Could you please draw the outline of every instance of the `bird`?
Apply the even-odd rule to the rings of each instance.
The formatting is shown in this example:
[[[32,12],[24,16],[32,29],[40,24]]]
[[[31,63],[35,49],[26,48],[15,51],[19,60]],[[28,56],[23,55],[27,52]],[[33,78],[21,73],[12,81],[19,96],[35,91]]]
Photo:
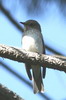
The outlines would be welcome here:
[[[39,23],[38,22],[38,21],[30,19],[31,20],[28,20],[24,22],[19,22],[25,27],[23,27],[22,42],[22,49],[26,50],[27,51],[33,52],[41,54],[45,54],[45,46],[43,38],[41,31],[41,27]],[[25,66],[27,74],[29,78],[29,79],[33,81],[33,90],[34,94],[38,93],[39,92],[43,93],[44,91],[43,78],[45,78],[46,71],[46,67],[41,67],[39,64],[33,65],[30,63],[25,63]],[[31,70],[32,68],[32,72]]]

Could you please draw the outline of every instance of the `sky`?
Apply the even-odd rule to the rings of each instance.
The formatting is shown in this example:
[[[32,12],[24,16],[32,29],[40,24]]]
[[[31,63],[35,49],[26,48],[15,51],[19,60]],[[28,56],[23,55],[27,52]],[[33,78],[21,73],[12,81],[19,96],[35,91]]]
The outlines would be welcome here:
[[[55,4],[51,4],[51,8],[49,5],[48,8],[49,10],[47,11],[45,15],[44,14],[39,17],[36,17],[27,15],[25,11],[20,11],[20,8],[14,15],[11,11],[11,13],[18,23],[22,21],[25,21],[29,19],[33,19],[37,20],[40,24],[42,29],[42,33],[44,38],[45,43],[49,45],[51,47],[65,55],[66,55],[66,21],[63,17],[59,12],[59,10]],[[65,100],[66,98],[66,78],[65,73],[61,71],[61,72],[56,70],[50,69],[47,68],[46,75],[45,79],[43,79],[45,89],[45,93],[43,94],[47,95],[53,99],[51,100]],[[29,88],[28,85],[27,85],[22,81],[10,73],[4,68],[0,65],[0,83],[1,83],[7,87],[11,90],[15,92],[23,98],[23,99],[28,100],[45,100],[42,97],[37,94],[35,94],[33,93],[33,89]],[[0,12],[0,44],[4,44],[7,45],[21,48],[22,47],[21,43],[21,39],[22,35],[20,31],[10,22],[4,14]],[[3,58],[0,57],[0,60],[5,63],[11,68],[22,76],[29,82],[32,84],[32,83],[29,79],[26,73],[25,68],[23,63],[21,63],[7,59]],[[46,50],[47,55],[48,54],[53,54],[51,53]],[[7,6],[6,8],[8,8]]]

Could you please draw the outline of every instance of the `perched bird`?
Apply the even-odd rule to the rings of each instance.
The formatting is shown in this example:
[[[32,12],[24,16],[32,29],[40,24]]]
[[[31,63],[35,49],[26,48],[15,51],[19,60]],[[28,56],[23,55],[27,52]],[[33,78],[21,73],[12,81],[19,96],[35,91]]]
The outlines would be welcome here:
[[[40,25],[37,21],[33,20],[28,20],[25,22],[19,22],[24,25],[23,29],[24,29],[22,37],[22,47],[24,50],[38,53],[43,54],[44,53],[45,55],[45,47],[42,34],[41,33],[41,29]],[[46,70],[47,69],[42,67],[42,73],[41,70],[41,66],[39,64],[35,65],[33,65],[30,63],[26,63],[25,65],[28,76],[30,80],[33,80],[33,87],[34,93],[43,92],[44,91],[44,87],[42,79],[43,78],[45,77]],[[29,69],[32,69],[32,76],[31,74],[31,70]]]

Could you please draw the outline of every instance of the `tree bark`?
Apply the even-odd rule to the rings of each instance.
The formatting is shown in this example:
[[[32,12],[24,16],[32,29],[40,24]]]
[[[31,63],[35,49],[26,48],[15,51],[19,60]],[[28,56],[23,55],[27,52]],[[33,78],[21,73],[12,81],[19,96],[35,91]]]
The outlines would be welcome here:
[[[15,93],[7,88],[1,84],[0,85],[0,100],[25,100],[23,99]]]
[[[64,57],[62,56],[57,56],[56,54],[56,58],[54,54],[54,56],[42,54],[35,53],[33,52],[29,52],[24,50],[20,48],[21,49],[13,47],[12,47],[5,45],[0,44],[0,56],[6,58],[16,61],[26,63],[35,64],[33,65],[39,64],[43,67],[45,67],[55,69],[66,72],[66,61],[61,59],[62,58]]]

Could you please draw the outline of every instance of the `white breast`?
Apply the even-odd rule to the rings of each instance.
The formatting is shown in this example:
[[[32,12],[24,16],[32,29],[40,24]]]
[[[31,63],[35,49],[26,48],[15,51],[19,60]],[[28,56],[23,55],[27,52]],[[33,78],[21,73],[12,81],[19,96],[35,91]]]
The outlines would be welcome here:
[[[34,38],[30,37],[32,36],[27,36],[27,35],[23,37],[22,42],[22,48],[29,51],[29,50],[33,50],[31,49],[35,48],[35,42]]]
[[[36,34],[34,33],[32,34],[27,34],[23,36],[22,41],[22,48],[28,51],[36,52],[43,53],[43,45],[42,40],[40,36],[40,34],[39,36],[36,32]]]

